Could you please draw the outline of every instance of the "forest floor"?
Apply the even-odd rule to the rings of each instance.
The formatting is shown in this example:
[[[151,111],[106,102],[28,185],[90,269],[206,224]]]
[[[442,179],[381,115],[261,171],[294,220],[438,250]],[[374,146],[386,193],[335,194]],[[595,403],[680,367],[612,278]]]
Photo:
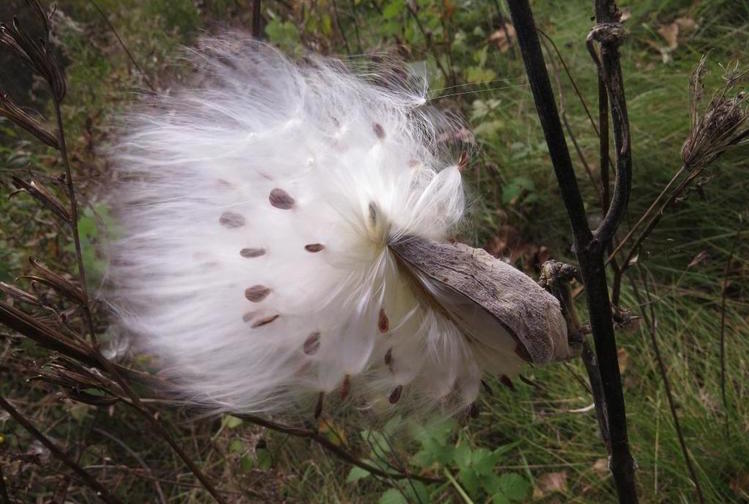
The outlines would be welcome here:
[[[320,443],[272,431],[236,417],[207,418],[158,400],[153,401],[166,428],[231,502],[495,502],[615,502],[615,494],[580,361],[529,369],[511,389],[490,378],[480,399],[478,416],[410,429],[370,428],[355,414],[323,423],[322,435],[378,467],[396,466],[440,482],[379,478],[332,455]],[[658,343],[686,446],[705,502],[749,502],[749,307],[748,150],[744,147],[721,158],[665,213],[661,223],[640,248],[622,286],[620,307],[641,318],[618,331],[619,354],[638,488],[643,502],[699,502],[676,430],[654,344]],[[462,238],[508,260],[535,277],[545,258],[574,262],[569,229],[505,5],[497,1],[437,0],[327,0],[320,2],[262,2],[266,37],[292,56],[306,49],[338,56],[393,53],[425,69],[430,78],[429,97],[435,106],[461,113],[476,134],[476,146],[465,174],[471,197],[470,223]],[[63,109],[78,188],[83,196],[80,224],[90,287],[97,289],[107,270],[95,247],[112,225],[102,191],[107,182],[107,161],[99,154],[106,148],[117,117],[149,83],[164,90],[187,74],[176,55],[202,33],[251,27],[251,3],[232,0],[96,0],[101,12],[88,0],[59,0],[53,16],[55,39],[67,64],[68,92]],[[631,123],[634,179],[632,197],[621,238],[679,169],[681,147],[689,131],[689,77],[703,54],[708,54],[707,94],[721,87],[723,68],[749,60],[749,3],[732,0],[633,0],[620,2],[629,36],[622,47],[622,65]],[[121,404],[101,408],[71,400],[56,387],[36,379],[53,355],[0,327],[0,393],[124,502],[212,502],[210,497],[170,449],[137,414]],[[584,40],[592,25],[592,1],[533,1],[538,26],[548,36],[546,56],[563,112],[580,150],[570,145],[590,216],[600,215],[598,139],[579,97],[597,115],[597,77]],[[35,174],[51,179],[62,170],[54,152],[39,147],[7,121],[0,120],[0,281],[9,282],[28,272],[29,255],[74,272],[71,242],[27,196],[12,197],[11,175]],[[0,466],[11,502],[96,502],[96,496],[0,409]],[[36,80],[14,69],[0,52],[0,85],[26,106],[52,110]],[[112,356],[146,368],[147,357],[129,353],[127,340],[102,325],[100,337]],[[25,2],[12,0],[0,7],[2,21]],[[130,60],[102,15],[111,23],[141,69]],[[725,339],[725,381],[721,380],[721,339]],[[579,96],[563,68],[567,67],[579,91]]]

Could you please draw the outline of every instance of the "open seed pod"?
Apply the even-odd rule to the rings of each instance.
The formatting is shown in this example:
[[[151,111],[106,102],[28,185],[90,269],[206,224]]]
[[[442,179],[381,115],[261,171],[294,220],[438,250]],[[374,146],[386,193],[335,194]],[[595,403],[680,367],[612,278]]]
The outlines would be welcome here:
[[[482,249],[476,249],[460,243],[446,244],[410,236],[389,245],[403,268],[411,275],[413,286],[422,294],[422,301],[433,305],[446,317],[458,326],[473,345],[485,348],[487,368],[491,369],[512,358],[512,354],[527,362],[542,364],[569,359],[572,355],[567,336],[567,328],[558,300],[519,270],[492,256]]]

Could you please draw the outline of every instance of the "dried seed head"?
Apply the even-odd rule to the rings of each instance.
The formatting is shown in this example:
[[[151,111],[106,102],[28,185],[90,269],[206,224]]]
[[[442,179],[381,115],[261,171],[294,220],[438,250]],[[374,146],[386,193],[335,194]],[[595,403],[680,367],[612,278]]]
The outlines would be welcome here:
[[[734,93],[733,97],[729,95],[746,74],[736,68],[727,70],[724,87],[715,94],[702,113],[700,113],[700,104],[704,94],[705,59],[703,56],[690,80],[690,108],[691,130],[683,145],[681,154],[684,165],[691,170],[702,168],[731,148],[745,141],[749,136],[749,110],[747,106],[747,95],[743,92]]]

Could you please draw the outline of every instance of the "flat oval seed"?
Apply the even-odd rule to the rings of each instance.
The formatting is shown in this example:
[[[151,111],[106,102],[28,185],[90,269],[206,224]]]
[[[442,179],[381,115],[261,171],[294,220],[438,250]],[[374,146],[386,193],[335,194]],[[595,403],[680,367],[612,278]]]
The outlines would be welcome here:
[[[276,188],[271,191],[269,195],[269,199],[270,203],[273,207],[286,210],[290,209],[294,206],[295,202],[294,198],[290,196],[287,192],[279,188]]]
[[[382,126],[378,123],[373,123],[373,130],[375,134],[380,140],[384,139],[385,135],[385,132]]]
[[[403,387],[402,385],[398,385],[391,393],[389,397],[389,403],[394,404],[398,402],[401,396],[402,391]]]
[[[312,332],[307,338],[304,343],[303,348],[304,353],[308,355],[314,355],[318,350],[320,346],[320,332]]]
[[[261,256],[265,254],[266,252],[264,248],[244,248],[240,250],[240,256],[247,258],[253,258]]]
[[[240,227],[244,226],[245,222],[245,218],[241,215],[237,213],[228,211],[222,214],[219,219],[219,223],[224,226],[231,229]]]
[[[256,285],[251,287],[250,287],[245,290],[245,297],[250,301],[255,303],[260,302],[266,298],[272,291],[267,287],[262,285]]]
[[[269,316],[261,319],[257,321],[252,324],[251,328],[256,328],[269,324],[278,318],[280,315],[276,314],[276,315]]]
[[[316,253],[321,251],[325,248],[324,245],[317,243],[313,243],[315,244],[308,244],[304,246],[305,250],[312,253]]]
[[[381,308],[379,313],[378,322],[378,328],[381,333],[386,333],[389,329],[389,320],[383,308]]]

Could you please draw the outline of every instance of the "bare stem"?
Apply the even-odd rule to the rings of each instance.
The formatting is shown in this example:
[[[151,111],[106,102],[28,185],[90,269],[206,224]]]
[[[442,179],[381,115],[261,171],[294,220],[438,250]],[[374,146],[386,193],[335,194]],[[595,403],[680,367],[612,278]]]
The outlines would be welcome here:
[[[528,0],[508,0],[511,13],[536,106],[560,189],[570,220],[575,238],[575,248],[585,289],[590,320],[602,385],[603,398],[595,398],[596,405],[605,405],[605,417],[608,421],[610,465],[621,503],[636,503],[637,497],[634,476],[634,463],[629,450],[624,400],[618,364],[618,357],[604,263],[605,245],[612,237],[626,208],[630,190],[631,162],[628,121],[617,47],[619,31],[599,30],[594,38],[601,43],[600,73],[606,84],[611,104],[617,153],[617,179],[611,206],[595,234],[591,232],[567,146]],[[613,3],[601,1],[597,3],[598,23],[610,21],[616,29]]]
[[[96,492],[96,494],[100,499],[109,504],[123,504],[120,500],[111,494],[105,487],[73,460],[60,448],[41,432],[22,414],[11,405],[4,397],[0,396],[0,406],[4,409],[27,431],[48,449],[57,458],[77,474],[84,483]]]

